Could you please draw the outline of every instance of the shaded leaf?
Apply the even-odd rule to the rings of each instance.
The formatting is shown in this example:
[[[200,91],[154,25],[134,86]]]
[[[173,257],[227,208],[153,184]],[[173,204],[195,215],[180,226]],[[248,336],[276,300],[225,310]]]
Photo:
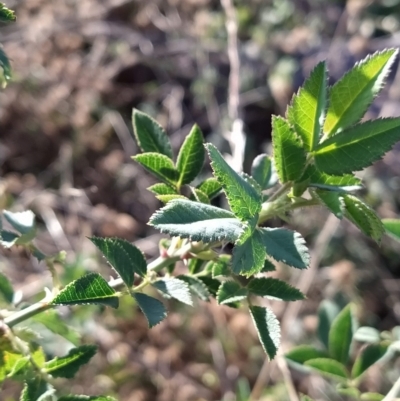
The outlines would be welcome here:
[[[234,302],[239,301],[246,298],[249,292],[238,283],[234,281],[227,281],[222,283],[218,290],[217,295],[217,302],[220,304],[228,304]]]
[[[374,53],[358,63],[348,72],[330,89],[329,96],[329,105],[323,130],[329,136],[359,121],[363,116],[371,103],[383,87],[384,82],[397,55],[397,50],[393,49],[389,49],[381,52]]]
[[[230,268],[231,259],[230,255],[220,255],[218,259],[214,261],[210,261],[208,267],[209,265],[212,275],[213,278],[220,276],[230,276],[232,272]]]
[[[166,318],[167,314],[166,310],[163,304],[158,300],[145,294],[141,293],[136,293],[136,292],[131,295],[134,297],[143,313],[146,317],[150,328],[158,324]]]
[[[330,300],[326,299],[321,302],[318,309],[318,326],[317,331],[318,337],[325,346],[327,350],[329,346],[329,333],[332,323],[340,311],[338,306]]]
[[[20,401],[47,401],[42,398],[47,392],[52,390],[50,386],[44,379],[40,378],[36,378],[29,380],[25,381],[23,390],[21,394]]]
[[[67,396],[63,396],[58,398],[58,401],[116,401],[116,399],[108,396],[96,396],[76,395],[69,395]]]
[[[193,305],[192,297],[191,297],[188,284],[185,282],[176,278],[170,277],[160,279],[152,283],[152,285],[164,294],[168,296],[176,299],[181,302],[191,306]]]
[[[203,144],[203,135],[198,125],[195,124],[188,135],[185,139],[179,152],[177,159],[176,167],[179,172],[179,187],[184,184],[187,184],[194,180],[201,171],[203,166],[205,156],[205,152]]]
[[[153,152],[165,155],[172,160],[173,155],[171,146],[167,135],[163,128],[150,116],[136,109],[133,109],[132,120],[135,136],[139,146],[143,152]]]
[[[328,174],[342,175],[346,173],[351,173],[362,169],[369,166],[381,158],[386,152],[390,150],[395,143],[400,140],[400,118],[384,118],[370,121],[353,126],[331,137],[319,145],[314,152],[315,163],[320,170]]]
[[[0,3],[0,22],[12,22],[16,20],[15,12],[12,10],[6,7],[4,4]]]
[[[150,191],[157,195],[174,195],[179,193],[173,188],[171,186],[164,183],[157,183],[147,188]]]
[[[234,241],[241,235],[243,224],[230,212],[217,207],[187,200],[181,199],[176,199],[171,201],[161,209],[155,212],[151,217],[149,223],[164,233],[185,238],[190,238],[194,241],[204,241],[205,243],[223,240]]]
[[[197,258],[193,258],[189,260],[188,265],[188,270],[191,275],[195,274],[201,271],[202,268],[205,262],[202,260]]]
[[[306,149],[312,151],[318,143],[325,115],[327,84],[327,71],[325,62],[320,62],[313,70],[303,86],[299,89],[298,93],[294,95],[291,106],[289,106],[287,116],[290,123],[301,137]]]
[[[57,357],[50,361],[46,362],[44,368],[46,372],[54,377],[60,377],[71,378],[75,376],[78,371],[80,367],[89,362],[91,358],[95,355],[97,351],[97,347],[93,345],[83,345],[76,348],[71,349],[66,356],[61,357]]]
[[[274,159],[279,178],[282,184],[291,181],[295,181],[300,179],[306,165],[306,155],[301,142],[294,131],[289,125],[287,121],[281,117],[273,116],[272,123],[272,129],[273,151]]]
[[[0,75],[0,86],[4,88],[6,86],[7,82],[11,80],[11,66],[8,58],[2,48],[1,46],[0,48],[0,68],[2,69],[2,73]]]
[[[323,358],[327,358],[330,356],[326,352],[317,349],[312,346],[308,345],[301,345],[292,349],[285,354],[285,358],[291,361],[296,363],[303,364],[307,361],[312,359]]]
[[[210,201],[207,195],[203,192],[197,188],[190,187],[194,198],[197,202],[205,203],[206,204],[210,204]]]
[[[185,196],[177,194],[172,194],[174,195],[157,195],[156,198],[162,202],[166,204],[172,200],[179,199],[187,199]]]
[[[280,344],[280,327],[279,322],[276,317],[272,311],[266,308],[257,306],[250,306],[250,312],[258,334],[259,338],[264,350],[267,354],[270,359],[273,359],[276,355],[278,348]]]
[[[280,299],[284,301],[295,301],[305,299],[305,295],[301,291],[296,288],[291,286],[285,282],[281,280],[275,278],[269,277],[253,278],[247,286],[248,291],[253,294],[264,297],[272,297]]]
[[[114,307],[112,308],[117,308],[119,304],[119,300],[117,296],[115,296],[116,293],[98,273],[89,273],[84,276],[72,282],[59,292],[57,296],[50,302],[55,305],[68,305],[91,304],[99,304]]]
[[[277,261],[281,261],[290,266],[301,269],[304,269],[308,267],[310,260],[309,254],[303,237],[297,232],[285,229],[277,228],[262,228],[258,230],[261,234],[262,240],[268,254]]]
[[[383,219],[382,222],[387,234],[391,236],[393,238],[399,241],[400,241],[400,219]]]
[[[0,233],[0,245],[7,249],[12,247],[17,242],[20,237],[19,235],[9,231],[3,230]]]
[[[10,282],[6,276],[2,273],[0,271],[0,297],[4,299],[6,302],[11,303],[13,302],[14,292],[13,288]]]
[[[91,237],[90,239],[94,244],[103,254],[107,260],[120,276],[129,289],[134,283],[134,275],[135,273],[142,277],[145,277],[147,273],[147,264],[144,256],[140,250],[131,243],[123,239],[117,238],[107,238]]]
[[[181,275],[177,277],[177,278],[186,282],[189,286],[189,287],[193,294],[200,298],[200,299],[205,301],[209,301],[210,295],[211,295],[206,284],[198,278],[190,276],[182,275]]]
[[[222,187],[218,180],[214,178],[208,178],[199,185],[196,187],[200,190],[207,195],[210,200],[214,198],[219,195],[222,190]]]
[[[303,364],[317,370],[321,374],[325,376],[330,377],[343,382],[347,380],[348,374],[345,366],[341,363],[336,360],[328,358],[318,358],[314,359],[310,359]]]
[[[381,343],[379,344],[369,344],[362,348],[359,353],[353,365],[351,373],[352,379],[357,378],[363,374],[367,369],[373,365],[383,357],[386,353],[388,349],[389,343]]]
[[[252,164],[251,171],[251,175],[259,185],[262,190],[268,189],[271,185],[272,171],[272,163],[270,158],[265,154],[259,154],[254,160]]]
[[[221,283],[220,282],[220,281],[211,277],[207,276],[201,276],[197,278],[206,286],[208,291],[212,296],[216,297],[217,293]]]
[[[275,266],[272,262],[267,259],[264,261],[264,265],[261,271],[262,272],[269,272],[276,271],[276,267]]]
[[[315,190],[315,194],[319,199],[323,205],[327,207],[337,218],[342,219],[343,217],[345,205],[342,197],[339,192],[328,191],[322,190]]]
[[[231,209],[236,216],[242,220],[247,220],[258,214],[261,209],[261,194],[249,181],[245,179],[237,173],[229,166],[220,153],[212,144],[205,144],[206,148],[209,154],[214,174],[224,189],[229,204]]]
[[[132,159],[140,164],[147,170],[155,176],[164,182],[175,187],[177,183],[179,177],[179,173],[175,168],[173,161],[166,156],[162,154],[156,153],[145,153],[132,156]]]

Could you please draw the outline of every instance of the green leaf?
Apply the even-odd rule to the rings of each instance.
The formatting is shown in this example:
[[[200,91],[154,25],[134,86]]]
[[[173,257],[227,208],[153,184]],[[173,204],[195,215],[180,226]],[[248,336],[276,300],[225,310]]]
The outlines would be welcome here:
[[[205,203],[206,204],[210,204],[210,201],[207,195],[203,192],[197,188],[190,187],[194,198],[197,202]]]
[[[189,260],[188,265],[188,270],[191,275],[199,273],[201,271],[204,264],[205,263],[204,260],[202,260],[197,258],[193,258]]]
[[[290,123],[301,137],[306,149],[312,151],[318,143],[325,115],[327,84],[327,72],[325,62],[320,62],[314,69],[305,83],[294,96],[291,105],[288,109],[287,117]]]
[[[148,320],[149,327],[151,328],[158,324],[166,318],[167,314],[166,310],[163,304],[158,300],[145,294],[141,293],[136,293],[135,291],[132,295],[138,304],[139,307]]]
[[[354,331],[354,326],[352,314],[351,309],[351,303],[342,310],[334,320],[330,329],[329,334],[329,354],[335,359],[345,365],[346,365],[349,359],[350,348],[353,337]]]
[[[340,192],[348,192],[357,190],[362,189],[361,180],[350,174],[339,176],[329,175],[322,172],[318,170],[315,166],[311,164],[306,169],[301,180],[302,181],[309,180],[309,186],[325,190]]]
[[[221,283],[220,282],[220,281],[209,276],[201,276],[197,278],[206,286],[208,291],[212,296],[216,297],[217,293]]]
[[[348,376],[348,373],[345,366],[341,363],[335,360],[328,358],[318,358],[314,359],[310,359],[303,364],[312,368],[316,370],[321,374],[325,376],[330,377],[343,382],[347,380]]]
[[[315,400],[310,397],[306,395],[302,395],[300,401],[313,401]]]
[[[295,268],[304,269],[308,267],[310,260],[309,254],[303,237],[297,232],[285,229],[277,228],[264,228],[259,229],[267,254],[273,258]]]
[[[345,216],[355,224],[365,235],[369,236],[377,242],[379,243],[382,237],[385,232],[385,229],[381,221],[373,209],[356,197],[351,195],[344,195],[343,197],[345,205]]]
[[[131,158],[140,164],[155,176],[161,180],[165,183],[176,187],[179,176],[179,174],[175,167],[173,161],[166,156],[162,154],[156,153],[142,153]]]
[[[6,276],[0,272],[0,297],[2,297],[7,303],[11,303],[13,302],[14,292],[13,288],[10,282]]]
[[[176,299],[179,301],[188,305],[193,306],[193,303],[188,284],[185,282],[176,278],[170,277],[160,279],[152,283],[152,285],[165,295]]]
[[[251,171],[251,175],[259,185],[262,190],[268,189],[270,187],[272,175],[272,163],[270,158],[265,154],[259,154],[254,160],[252,164]]]
[[[147,264],[144,256],[139,249],[128,241],[118,238],[107,238],[91,237],[90,239],[94,244],[103,254],[107,260],[120,276],[129,289],[134,283],[134,275],[135,273],[142,277],[145,277],[147,273]]]
[[[383,219],[382,222],[387,234],[393,238],[399,241],[400,241],[400,219]]]
[[[367,327],[363,326],[365,327],[359,327],[355,333],[353,339],[359,342],[373,343],[377,343],[379,342],[381,338],[379,330],[376,329],[372,327]]]
[[[284,301],[294,301],[301,300],[305,299],[305,295],[300,291],[296,288],[291,286],[285,282],[276,278],[266,277],[252,279],[247,286],[249,292],[259,296],[266,297],[272,297],[280,299]]]
[[[99,304],[114,307],[112,308],[117,308],[119,304],[119,300],[117,296],[115,296],[116,293],[98,273],[90,273],[72,282],[59,292],[57,296],[52,300],[51,304],[56,305],[69,305],[92,304]]]
[[[388,349],[389,343],[382,343],[380,344],[369,344],[362,348],[359,353],[356,359],[352,368],[351,375],[353,379],[357,378],[363,374],[367,369],[373,365],[383,357],[386,353]]]
[[[143,152],[153,152],[164,155],[170,159],[173,159],[172,149],[167,135],[163,128],[152,118],[148,115],[136,109],[133,109],[132,120],[135,136],[139,146]]]
[[[243,224],[230,212],[213,206],[187,200],[183,199],[176,199],[170,201],[167,205],[153,214],[150,219],[149,224],[155,227],[164,233],[185,238],[190,238],[194,241],[214,242],[215,241],[226,240],[234,242],[240,235],[243,229]]]
[[[360,400],[365,401],[380,401],[384,400],[385,396],[381,394],[372,392],[367,392],[362,394],[361,395]]]
[[[281,183],[285,183],[289,181],[295,181],[300,179],[306,166],[306,155],[301,142],[294,131],[289,125],[287,121],[281,117],[273,116],[272,121],[272,129],[273,151],[274,159],[278,175]]]
[[[238,283],[234,281],[227,281],[222,283],[218,290],[217,295],[217,302],[222,305],[231,303],[239,301],[246,298],[249,292]]]
[[[276,271],[276,267],[275,266],[272,262],[267,259],[264,261],[264,265],[261,271],[262,272],[269,272]]]
[[[328,191],[324,190],[320,190],[316,189],[315,194],[322,204],[328,208],[337,218],[342,219],[343,217],[345,205],[342,197],[339,192]]]
[[[336,317],[340,311],[337,305],[333,302],[329,300],[323,300],[320,304],[318,310],[318,324],[317,333],[320,340],[325,346],[328,350],[329,344],[329,332],[333,322]]]
[[[222,255],[218,258],[219,259],[214,261],[210,261],[207,267],[209,267],[211,271],[213,279],[214,278],[220,276],[231,276],[232,272],[230,268],[231,258],[229,255]]]
[[[36,378],[29,380],[25,381],[23,390],[21,394],[20,401],[49,401],[45,398],[41,398],[46,395],[50,392],[54,392],[48,383],[44,379],[40,378]]]
[[[179,199],[187,199],[186,197],[181,195],[175,194],[173,195],[157,195],[156,198],[162,202],[166,204],[172,200]]]
[[[227,163],[217,149],[211,144],[207,144],[205,145],[210,157],[213,170],[216,177],[224,189],[229,204],[231,209],[236,216],[242,220],[247,220],[258,214],[261,209],[261,202],[262,200],[260,191],[256,188],[247,180],[234,171]]]
[[[209,301],[209,299],[211,295],[206,284],[202,281],[199,278],[185,275],[181,275],[177,277],[177,278],[184,281],[188,284],[190,289],[194,295],[195,295],[199,298],[204,301]]]
[[[150,191],[157,195],[174,195],[178,194],[176,190],[177,189],[175,189],[168,185],[163,183],[157,183],[147,188]]]
[[[96,353],[97,347],[93,345],[84,345],[79,347],[71,349],[66,356],[61,357],[57,357],[45,363],[45,371],[54,377],[58,377],[73,378],[76,374],[81,366],[89,362],[89,361]]]
[[[280,344],[280,327],[279,322],[276,317],[272,311],[266,308],[257,306],[250,306],[250,312],[259,337],[261,343],[265,352],[271,360],[276,356],[277,351]]]
[[[67,396],[63,396],[59,398],[58,397],[58,401],[117,401],[116,399],[111,397],[105,396],[96,396],[76,395],[69,395]]]
[[[328,137],[343,129],[359,121],[364,115],[370,105],[382,88],[386,78],[395,59],[398,51],[394,49],[389,49],[381,52],[374,53],[355,65],[356,66],[347,73],[330,89],[329,96],[329,105],[323,130]]]
[[[6,86],[7,82],[11,80],[11,66],[9,62],[9,60],[2,48],[0,46],[0,67],[2,70],[2,74],[0,74],[0,86],[4,88]]]
[[[303,364],[309,360],[313,359],[322,358],[329,358],[328,354],[324,351],[319,350],[309,345],[301,345],[292,349],[285,354],[285,358],[291,361],[299,364]]]
[[[178,155],[176,165],[179,172],[179,188],[181,185],[188,184],[195,179],[201,171],[203,166],[205,155],[203,134],[197,124],[195,124],[185,140]]]
[[[253,234],[248,237],[245,241],[241,243],[241,238],[239,238],[233,250],[232,263],[232,271],[236,274],[242,274],[248,276],[260,272],[264,265],[266,254],[263,238],[259,230],[255,230]]]
[[[15,12],[12,10],[6,7],[4,4],[0,3],[0,22],[12,22],[16,20]]]
[[[75,345],[78,345],[80,340],[80,334],[76,331],[68,326],[61,318],[56,311],[52,310],[48,310],[32,317],[33,320],[41,324],[54,333],[59,335],[63,337]]]
[[[198,184],[197,189],[201,190],[204,194],[205,193],[210,200],[218,196],[222,189],[222,187],[218,180],[214,178],[208,178],[199,185]]]
[[[346,173],[351,173],[362,169],[369,166],[381,158],[386,152],[390,150],[395,143],[400,140],[400,118],[384,118],[365,122],[351,127],[331,137],[319,145],[314,152],[315,163],[320,170],[328,174],[342,175]]]

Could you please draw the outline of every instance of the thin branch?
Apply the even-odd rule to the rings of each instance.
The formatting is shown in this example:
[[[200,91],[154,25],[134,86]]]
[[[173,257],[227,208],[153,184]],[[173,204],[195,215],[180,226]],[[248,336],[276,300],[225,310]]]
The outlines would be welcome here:
[[[396,381],[391,389],[382,401],[394,401],[396,398],[400,393],[400,376]]]

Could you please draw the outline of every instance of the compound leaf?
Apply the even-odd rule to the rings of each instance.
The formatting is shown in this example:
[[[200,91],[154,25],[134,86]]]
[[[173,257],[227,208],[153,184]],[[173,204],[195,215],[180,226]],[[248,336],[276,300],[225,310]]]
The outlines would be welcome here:
[[[92,304],[99,304],[114,307],[112,308],[117,308],[119,304],[119,300],[114,289],[110,287],[104,278],[97,273],[89,273],[84,276],[72,282],[59,292],[57,296],[50,302],[55,305],[69,305]]]
[[[400,241],[400,219],[383,219],[382,222],[387,234],[393,238],[399,241]]]
[[[182,280],[176,278],[170,277],[166,277],[168,278],[163,278],[156,281],[151,284],[165,295],[176,299],[181,302],[191,306],[193,306],[193,303],[188,284]]]
[[[142,293],[135,292],[132,295],[145,316],[146,316],[150,328],[158,324],[166,318],[167,314],[166,310],[163,304],[158,300],[152,297]]]
[[[382,237],[385,232],[385,229],[381,221],[373,209],[356,197],[352,195],[344,195],[343,197],[345,205],[345,213],[346,217],[350,220],[366,235],[370,237],[379,243]]]
[[[381,52],[377,52],[369,56],[355,65],[355,67],[348,72],[330,89],[329,96],[329,105],[323,130],[328,137],[343,129],[357,122],[362,118],[369,106],[382,88],[385,80],[395,59],[398,51],[394,49],[389,49]]]
[[[151,152],[153,153],[145,153],[132,156],[132,159],[136,161],[155,176],[164,182],[175,187],[179,178],[179,172],[176,170],[172,160],[163,154],[157,153]]]
[[[203,166],[205,156],[205,152],[203,144],[203,135],[198,125],[195,124],[183,143],[177,158],[176,166],[179,173],[179,181],[178,186],[190,183],[200,173]]]
[[[57,357],[50,361],[46,362],[44,368],[46,372],[54,377],[58,377],[73,378],[81,366],[89,362],[89,361],[96,353],[97,347],[93,345],[84,345],[79,347],[71,349],[66,356],[61,357]]]
[[[157,211],[151,216],[149,224],[154,226],[162,232],[167,233],[173,236],[179,236],[183,238],[190,238],[195,241],[212,242],[222,240],[235,241],[240,235],[243,229],[243,224],[230,212],[217,207],[184,199],[174,199],[161,209]]]
[[[261,343],[265,352],[271,360],[275,357],[280,344],[280,327],[279,322],[276,317],[272,311],[266,308],[257,306],[250,306],[250,312],[259,337]]]
[[[153,152],[164,155],[170,159],[173,157],[171,145],[165,130],[150,116],[136,109],[133,109],[132,119],[135,136],[139,146],[143,152]]]
[[[306,247],[304,238],[297,232],[285,229],[277,228],[263,228],[258,230],[260,231],[263,243],[266,249],[267,254],[273,258],[295,268],[304,269],[308,267],[310,259],[307,247]]]
[[[330,377],[343,382],[347,380],[348,376],[348,373],[345,366],[341,363],[336,360],[328,358],[317,358],[308,360],[303,365],[308,366],[316,370],[321,374],[325,376]]]
[[[374,162],[380,159],[386,152],[390,150],[395,143],[400,140],[400,118],[383,118],[358,124],[343,131],[331,137],[319,145],[314,152],[315,162],[318,168],[325,173],[330,174],[340,175],[357,171],[369,166]]]
[[[140,250],[131,243],[123,239],[117,238],[107,238],[91,237],[90,239],[94,244],[103,254],[107,260],[119,275],[127,286],[130,287],[133,285],[135,273],[142,277],[145,277],[147,273],[147,264],[144,256]]]
[[[270,158],[265,154],[259,154],[254,160],[252,164],[251,171],[251,175],[257,183],[258,183],[262,190],[268,189],[271,185],[272,171],[272,162]]]
[[[368,344],[361,349],[353,365],[351,373],[352,379],[357,378],[363,374],[367,369],[373,365],[383,357],[386,353],[388,349],[389,343],[381,343],[379,344]]]
[[[221,184],[219,183],[217,179],[213,178],[208,178],[199,185],[197,186],[197,190],[198,189],[207,195],[207,196],[210,200],[216,197],[221,192],[222,188]]]
[[[294,301],[301,300],[305,299],[305,295],[300,291],[296,288],[291,286],[285,282],[276,278],[266,277],[252,279],[247,286],[247,290],[251,293],[259,296],[266,297],[272,297],[280,299],[284,301]]]
[[[209,154],[214,174],[222,186],[224,190],[232,211],[240,220],[247,220],[258,214],[261,209],[261,193],[247,180],[234,171],[227,163],[217,149],[211,144],[205,144],[206,148]]]
[[[217,302],[220,304],[227,304],[239,301],[246,298],[249,292],[238,283],[234,281],[227,281],[222,283],[218,290],[217,295]]]
[[[322,125],[323,125],[326,103],[327,81],[327,71],[325,62],[320,62],[314,69],[305,83],[294,96],[291,105],[288,109],[287,117],[290,123],[301,137],[306,149],[310,151],[314,149],[319,140]]]

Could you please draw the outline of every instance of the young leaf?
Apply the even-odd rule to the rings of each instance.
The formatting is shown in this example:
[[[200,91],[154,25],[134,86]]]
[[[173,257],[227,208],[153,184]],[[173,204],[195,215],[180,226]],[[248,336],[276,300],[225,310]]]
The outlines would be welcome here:
[[[343,197],[345,205],[345,213],[346,217],[352,221],[365,235],[369,236],[379,243],[382,237],[385,232],[385,229],[381,221],[373,209],[356,197],[351,195],[344,195]]]
[[[252,164],[251,171],[251,175],[259,185],[262,190],[269,189],[272,175],[272,163],[270,158],[265,154],[261,154],[255,158]]]
[[[58,397],[58,401],[117,401],[116,399],[108,396],[95,396],[77,395],[70,395],[66,396],[63,396],[59,398]]]
[[[264,261],[264,265],[261,271],[262,272],[269,272],[276,271],[276,267],[275,266],[272,262],[267,259]]]
[[[54,305],[69,305],[92,304],[99,304],[113,307],[114,308],[118,308],[119,300],[116,293],[98,273],[89,273],[84,276],[68,284],[65,288],[61,290],[51,303]]]
[[[312,346],[308,345],[301,345],[292,349],[287,353],[285,354],[285,358],[291,361],[299,364],[303,364],[309,360],[319,358],[327,358],[330,356],[326,352],[317,349]]]
[[[133,109],[132,119],[135,136],[139,146],[143,152],[155,152],[164,155],[170,159],[173,157],[171,146],[167,135],[163,128],[152,118],[148,115],[136,109]]]
[[[243,229],[243,224],[230,212],[213,206],[187,200],[183,199],[171,200],[166,206],[156,212],[151,216],[149,224],[154,226],[162,232],[167,233],[173,236],[179,236],[183,238],[190,238],[194,241],[203,241],[207,243],[222,240],[235,241],[240,235]]]
[[[203,203],[207,204],[210,204],[210,201],[207,195],[203,192],[197,188],[191,187],[191,190],[195,201]]]
[[[191,276],[181,275],[177,277],[177,278],[187,283],[192,293],[204,301],[209,301],[209,299],[211,295],[206,284],[198,278]]]
[[[150,191],[157,195],[173,195],[178,194],[176,190],[177,189],[175,189],[168,185],[163,183],[157,183],[147,188]]]
[[[359,354],[356,359],[352,368],[351,375],[353,379],[357,378],[363,374],[366,370],[382,358],[386,353],[388,349],[389,344],[385,343],[379,344],[369,344],[362,348]]]
[[[96,353],[98,347],[91,345],[84,345],[79,347],[71,349],[66,356],[61,357],[57,357],[50,361],[46,362],[44,368],[46,372],[54,377],[58,377],[73,378],[76,374],[81,366],[89,362],[89,361]]]
[[[0,273],[0,298],[3,298],[6,302],[11,303],[13,302],[14,292],[13,288],[7,277],[4,274]]]
[[[15,12],[12,10],[6,7],[4,4],[0,3],[0,22],[12,22],[16,20]]]
[[[284,301],[294,301],[301,300],[305,299],[305,295],[300,291],[296,288],[291,286],[285,282],[275,278],[268,277],[263,277],[261,278],[255,278],[251,280],[247,286],[247,289],[249,292],[258,296],[267,297],[272,297],[280,299]]]
[[[387,234],[393,238],[399,241],[400,241],[400,219],[383,219],[382,222]]]
[[[272,311],[266,308],[257,306],[250,306],[250,312],[259,337],[261,343],[264,349],[268,356],[272,360],[276,355],[277,351],[280,344],[280,327],[279,322],[276,317]]]
[[[365,59],[358,63],[335,84],[331,89],[329,93],[329,105],[323,130],[328,137],[343,129],[359,121],[363,116],[374,99],[383,87],[386,78],[395,59],[398,51],[394,49],[388,49],[369,56]]]
[[[266,254],[265,246],[263,242],[263,238],[257,229],[253,234],[248,237],[244,242],[240,242],[241,238],[239,238],[233,250],[232,261],[232,271],[236,274],[242,274],[248,276],[260,272],[264,265]]]
[[[345,205],[342,197],[339,192],[328,191],[324,190],[318,190],[318,188],[315,192],[316,197],[320,200],[322,204],[328,208],[337,218],[342,219],[344,211]]]
[[[216,177],[224,189],[227,198],[232,211],[240,220],[247,220],[258,214],[261,209],[261,193],[248,181],[234,171],[223,158],[219,151],[211,144],[207,144],[205,145],[210,157],[213,170]]]
[[[199,273],[202,269],[205,262],[202,260],[197,258],[193,258],[189,260],[188,265],[188,270],[191,275]]]
[[[395,143],[400,140],[400,118],[383,118],[358,124],[343,131],[331,137],[319,145],[316,149],[314,153],[315,162],[319,170],[325,172],[323,173],[340,175],[357,171],[369,166],[381,158],[386,152],[390,150]]]
[[[176,165],[179,172],[179,179],[178,188],[182,185],[187,184],[194,180],[201,171],[204,162],[205,154],[203,143],[203,135],[197,124],[195,124],[187,137],[186,137],[178,155]]]
[[[333,302],[329,300],[325,299],[320,304],[318,310],[318,325],[317,332],[319,340],[323,343],[328,350],[329,344],[329,334],[331,326],[336,317],[340,311],[337,305]]]
[[[301,178],[306,164],[306,155],[301,142],[286,120],[281,117],[273,116],[272,123],[272,129],[273,151],[274,159],[279,178],[282,184],[290,181],[295,181]]]
[[[318,358],[314,359],[310,359],[303,364],[312,368],[316,370],[321,374],[325,376],[333,378],[339,381],[345,382],[348,377],[348,373],[345,366],[341,363],[336,360],[328,358]]]
[[[231,303],[239,301],[246,298],[249,292],[244,288],[240,286],[240,284],[234,281],[227,281],[222,283],[218,290],[217,295],[217,302],[222,305]]]
[[[334,359],[343,364],[346,365],[348,361],[349,357],[351,343],[353,338],[354,330],[354,326],[352,314],[351,309],[351,303],[344,308],[334,320],[330,329],[329,336],[329,353]]]
[[[266,249],[267,254],[269,255],[277,261],[281,261],[290,266],[301,269],[305,269],[308,267],[310,259],[307,247],[306,247],[304,239],[299,233],[285,229],[275,228],[262,228],[258,230],[261,234],[262,240]]]
[[[218,258],[219,259],[214,261],[210,261],[208,267],[210,267],[211,272],[213,278],[220,276],[230,276],[232,272],[231,271],[230,267],[231,257],[226,255],[222,255]]]
[[[327,72],[325,62],[320,62],[314,69],[305,83],[294,96],[291,105],[288,109],[287,117],[290,123],[301,137],[306,149],[309,151],[313,150],[319,141],[320,134],[325,115],[327,84]]]
[[[139,307],[148,320],[149,327],[151,328],[158,324],[166,318],[167,314],[166,310],[163,304],[158,300],[145,294],[136,292],[132,294],[132,295],[136,301]]]
[[[147,264],[144,256],[138,248],[126,240],[118,238],[107,238],[91,237],[90,239],[94,244],[103,254],[107,260],[119,275],[127,286],[129,288],[133,285],[135,273],[142,277],[145,277],[147,273]]]
[[[35,378],[30,380],[25,381],[23,390],[21,394],[20,401],[48,401],[44,399],[43,400],[42,396],[49,392],[54,392],[48,383],[42,378]]]
[[[207,197],[211,200],[217,196],[218,196],[222,189],[222,187],[218,180],[214,178],[208,178],[199,185],[197,186],[197,190],[198,189],[207,195]]]
[[[165,183],[171,185],[175,187],[179,178],[179,174],[174,165],[172,160],[166,156],[162,154],[156,153],[142,153],[131,158],[140,164],[151,173]]]
[[[172,200],[179,199],[187,199],[186,197],[178,194],[175,194],[171,195],[157,195],[156,198],[162,202],[166,204]]]
[[[188,284],[183,281],[176,278],[170,277],[160,279],[152,283],[153,286],[168,297],[174,298],[181,302],[191,306],[193,306],[193,302],[190,293]]]

